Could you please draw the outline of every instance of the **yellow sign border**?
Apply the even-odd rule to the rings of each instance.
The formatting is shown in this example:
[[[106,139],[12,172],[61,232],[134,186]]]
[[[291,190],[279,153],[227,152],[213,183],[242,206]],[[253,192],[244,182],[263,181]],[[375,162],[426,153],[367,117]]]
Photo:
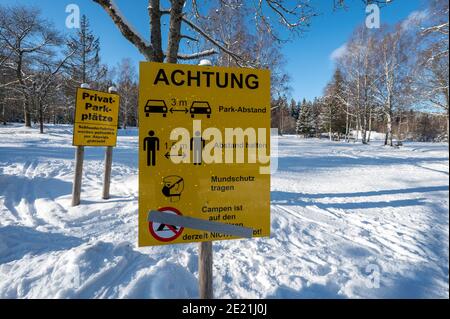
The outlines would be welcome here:
[[[139,130],[139,177],[138,175],[139,191],[138,220],[138,246],[141,247],[178,244],[223,240],[243,239],[242,237],[232,236],[212,236],[201,239],[192,239],[180,240],[181,236],[167,242],[158,240],[154,238],[148,240],[149,222],[146,217],[150,211],[144,211],[148,208],[149,204],[141,205],[145,199],[141,199],[142,192],[141,187],[146,183],[145,193],[153,193],[148,202],[155,206],[150,208],[155,210],[170,209],[179,209],[186,217],[196,217],[196,215],[191,215],[192,211],[189,207],[186,215],[186,205],[195,206],[199,200],[195,200],[189,203],[181,204],[172,203],[158,200],[161,196],[159,188],[162,186],[162,181],[155,176],[165,177],[166,166],[161,171],[155,169],[151,174],[151,183],[142,181],[143,174],[147,174],[147,167],[145,172],[141,171],[143,161],[141,151],[143,137],[142,132],[150,129],[155,131],[155,137],[161,137],[162,131],[169,132],[169,128],[177,124],[177,122],[171,122],[167,125],[159,125],[155,127],[154,122],[146,123],[145,117],[144,113],[145,100],[150,99],[162,99],[166,102],[171,98],[179,99],[187,96],[180,95],[186,95],[189,90],[189,99],[199,99],[204,98],[202,94],[197,95],[197,91],[203,88],[190,90],[186,87],[182,88],[179,86],[175,87],[171,86],[163,87],[158,88],[153,79],[158,69],[163,68],[167,68],[166,73],[171,72],[167,69],[176,68],[195,68],[195,71],[210,71],[215,68],[218,72],[223,71],[236,73],[237,71],[244,74],[248,72],[261,72],[265,80],[261,86],[262,91],[255,96],[262,97],[257,103],[251,103],[265,108],[267,116],[262,123],[264,128],[266,128],[266,138],[269,155],[270,153],[270,130],[271,126],[270,95],[270,70],[265,69],[261,70],[257,69],[240,68],[213,66],[209,67],[192,65],[161,63],[151,62],[141,62],[139,70],[139,117],[144,116],[140,121]],[[264,217],[258,223],[263,227],[258,234],[254,234],[254,237],[265,237],[270,236],[270,186],[271,178],[270,174],[259,174],[264,182],[259,182],[260,187],[268,192],[261,196],[257,196],[265,201],[263,205],[256,203],[248,206],[244,201],[245,211],[253,211],[255,206],[261,206],[265,209],[259,211],[264,212]],[[173,171],[174,174],[191,168],[181,166]],[[143,75],[143,67],[148,68],[157,68],[156,71],[148,71]],[[206,233],[208,232],[190,229],[188,235],[195,233]],[[235,166],[231,174],[239,173],[242,168]],[[190,128],[192,124],[183,121],[183,127]],[[249,123],[250,127],[260,128],[259,124],[252,124],[251,120]],[[214,201],[218,201],[225,196],[221,192],[218,198],[214,198]],[[255,189],[250,186],[245,185],[244,189],[253,191]],[[252,217],[244,217],[247,218],[259,218],[256,213],[252,213]],[[220,123],[226,121],[226,116],[217,122]],[[219,125],[221,130],[228,127]],[[241,113],[237,113],[233,116],[241,116]],[[178,116],[168,114],[167,117]],[[187,175],[193,177],[192,173],[188,173]],[[150,117],[160,116],[151,114]],[[258,164],[250,164],[255,166],[255,170]],[[237,103],[232,100],[228,103]],[[244,224],[245,228],[251,225]],[[220,114],[217,110],[214,114]],[[237,200],[241,200],[237,195]],[[184,234],[189,229],[185,229]],[[157,159],[158,162],[163,159]],[[230,173],[226,173],[222,175],[227,175]],[[246,99],[251,99],[251,96]],[[258,121],[254,118],[253,121]],[[249,162],[244,165],[249,165]],[[187,92],[180,92],[180,90]],[[161,140],[161,147],[163,143]],[[214,94],[213,92],[208,94]]]

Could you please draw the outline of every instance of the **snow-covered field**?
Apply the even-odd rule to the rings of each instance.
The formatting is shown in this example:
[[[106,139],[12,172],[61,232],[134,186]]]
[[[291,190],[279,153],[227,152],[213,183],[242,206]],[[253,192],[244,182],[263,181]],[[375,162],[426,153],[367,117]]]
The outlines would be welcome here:
[[[215,295],[219,298],[369,298],[449,297],[449,168],[447,144],[408,143],[399,149],[384,147],[378,142],[369,146],[365,145],[302,139],[288,136],[279,138],[279,171],[271,177],[272,233],[271,238],[214,242]],[[0,298],[197,298],[197,244],[137,248],[137,130],[121,131],[114,155],[111,200],[101,200],[104,149],[100,148],[86,148],[83,182],[82,203],[79,207],[70,207],[72,181],[74,169],[74,149],[71,145],[71,126],[49,126],[46,135],[40,135],[37,130],[14,126],[0,127]]]

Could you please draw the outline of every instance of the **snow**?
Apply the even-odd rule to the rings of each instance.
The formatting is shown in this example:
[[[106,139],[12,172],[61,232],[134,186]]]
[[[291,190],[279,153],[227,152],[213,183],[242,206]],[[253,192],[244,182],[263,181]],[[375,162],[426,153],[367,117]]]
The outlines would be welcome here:
[[[278,171],[272,176],[271,205],[272,234],[270,238],[213,242],[215,294],[217,298],[449,298],[449,293],[449,213],[449,168],[447,144],[408,143],[399,148],[384,147],[379,140],[368,145],[284,136],[279,138]],[[74,168],[74,149],[71,145],[71,126],[47,126],[47,134],[41,135],[37,129],[26,129],[18,124],[0,127],[0,298],[198,298],[198,281],[197,244],[137,248],[137,129],[121,130],[114,153],[110,200],[101,200],[104,148],[86,148],[85,155],[81,206],[70,207],[71,191]]]
[[[384,141],[386,135],[383,133],[378,132],[374,131],[368,131],[367,130],[366,135],[368,138],[370,134],[370,140],[373,141],[377,140],[380,141]],[[356,131],[357,130],[352,130],[350,136],[359,140],[363,139],[362,138],[362,133],[360,130]]]

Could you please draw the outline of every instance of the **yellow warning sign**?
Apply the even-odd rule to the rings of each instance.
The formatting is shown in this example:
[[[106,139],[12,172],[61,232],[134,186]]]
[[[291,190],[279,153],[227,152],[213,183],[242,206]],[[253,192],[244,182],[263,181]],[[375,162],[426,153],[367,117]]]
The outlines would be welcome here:
[[[76,103],[73,136],[73,146],[116,146],[119,106],[120,99],[119,95],[82,88],[77,88]]]
[[[270,232],[270,71],[264,70],[140,62],[139,119],[139,246],[171,244],[241,238],[247,232],[252,237],[268,236]]]

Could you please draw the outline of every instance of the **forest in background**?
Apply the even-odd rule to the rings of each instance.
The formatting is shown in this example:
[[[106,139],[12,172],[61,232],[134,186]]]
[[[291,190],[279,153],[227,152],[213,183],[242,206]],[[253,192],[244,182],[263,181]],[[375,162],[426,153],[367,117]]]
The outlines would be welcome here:
[[[269,68],[272,72],[272,126],[278,128],[280,133],[298,134],[304,137],[326,137],[335,140],[355,138],[351,132],[358,131],[362,143],[369,143],[372,131],[385,133],[385,144],[394,145],[394,140],[441,141],[448,140],[449,97],[448,84],[448,1],[433,0],[420,12],[393,26],[383,25],[381,29],[371,30],[364,26],[358,27],[335,59],[336,71],[321,96],[309,102],[299,97],[291,98],[289,75],[283,67],[284,62],[281,47],[285,41],[264,18],[263,9],[259,12],[255,28],[247,21],[253,10],[238,0],[223,1],[203,14],[194,0],[190,9],[190,20],[183,21],[196,33],[192,36],[179,33],[173,51],[170,40],[167,53],[153,51],[148,55],[148,49],[125,24],[116,23],[124,36],[138,48],[149,60],[170,62],[197,63],[200,58],[207,57],[217,66]],[[46,123],[72,123],[76,87],[86,82],[94,89],[105,91],[111,86],[115,86],[121,96],[120,127],[139,126],[137,107],[138,85],[137,66],[127,57],[111,68],[101,62],[100,39],[90,27],[88,17],[82,16],[79,30],[67,36],[57,31],[38,9],[18,5],[9,7],[0,5],[0,120],[5,124],[9,122],[22,122],[29,127],[36,122],[43,134]],[[301,34],[310,27],[310,21],[316,14],[310,6],[302,6],[293,20],[283,20],[290,12],[280,12],[280,21],[289,29]],[[103,6],[110,16],[120,16],[110,1],[95,1]],[[186,41],[185,46],[196,53],[182,54],[178,53],[180,40]],[[159,9],[159,17],[174,14]],[[285,8],[282,1],[268,1],[280,4],[279,11]],[[174,8],[184,1],[173,1]],[[152,34],[152,42],[159,38]],[[218,49],[209,49],[211,43]]]

